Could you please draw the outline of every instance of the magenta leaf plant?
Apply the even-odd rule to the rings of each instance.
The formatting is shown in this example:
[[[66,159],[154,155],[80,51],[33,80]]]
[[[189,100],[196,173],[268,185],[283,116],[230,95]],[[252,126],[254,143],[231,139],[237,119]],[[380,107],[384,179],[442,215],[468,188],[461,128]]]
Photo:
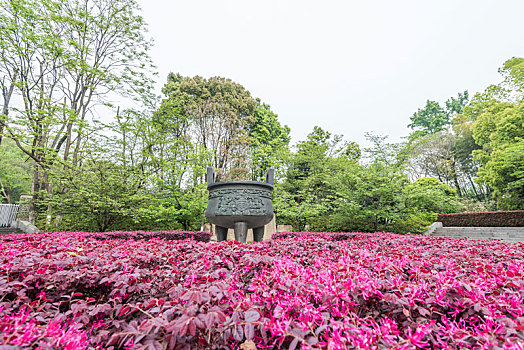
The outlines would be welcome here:
[[[524,244],[493,240],[483,241],[382,233],[279,233],[262,243],[210,242],[210,233],[177,231],[139,232],[83,233],[59,232],[40,234],[7,235],[0,237],[0,345],[14,349],[277,349],[386,349],[524,349]]]

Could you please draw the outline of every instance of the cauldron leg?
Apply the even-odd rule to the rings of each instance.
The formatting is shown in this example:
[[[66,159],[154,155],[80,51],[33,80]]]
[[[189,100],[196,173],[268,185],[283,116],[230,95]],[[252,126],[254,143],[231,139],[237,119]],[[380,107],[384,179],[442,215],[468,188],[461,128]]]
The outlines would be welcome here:
[[[224,227],[219,226],[215,226],[216,235],[217,237],[217,241],[226,241],[227,239],[227,233],[228,229]]]
[[[247,235],[247,230],[248,230],[246,222],[235,222],[234,226],[234,230],[235,240],[239,242],[246,243]]]
[[[257,227],[253,228],[253,233],[254,241],[257,242],[261,242],[263,238],[264,234],[264,226],[260,226],[262,227]]]

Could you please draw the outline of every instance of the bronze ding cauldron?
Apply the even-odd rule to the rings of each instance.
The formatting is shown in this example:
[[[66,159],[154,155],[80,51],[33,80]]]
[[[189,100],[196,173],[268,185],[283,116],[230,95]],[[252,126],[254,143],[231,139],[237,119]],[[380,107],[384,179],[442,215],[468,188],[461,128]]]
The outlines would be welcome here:
[[[248,229],[253,228],[254,241],[260,242],[264,235],[264,226],[273,219],[272,193],[274,180],[274,169],[269,169],[266,176],[266,182],[244,181],[233,181],[215,182],[215,173],[213,167],[207,167],[207,179],[209,195],[209,199],[206,213],[206,217],[209,222],[215,224],[217,239],[219,241],[227,240],[227,232],[228,228],[233,228],[236,241],[245,243]]]

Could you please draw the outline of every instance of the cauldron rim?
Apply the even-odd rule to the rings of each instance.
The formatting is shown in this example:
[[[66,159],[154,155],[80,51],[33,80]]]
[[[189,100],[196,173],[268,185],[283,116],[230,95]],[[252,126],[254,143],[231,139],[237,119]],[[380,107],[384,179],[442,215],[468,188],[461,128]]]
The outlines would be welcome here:
[[[253,186],[251,185],[263,187],[273,190],[273,186],[270,184],[264,182],[248,181],[224,181],[222,182],[216,182],[207,186],[207,189],[210,190],[214,189],[218,187],[232,185],[248,185]]]

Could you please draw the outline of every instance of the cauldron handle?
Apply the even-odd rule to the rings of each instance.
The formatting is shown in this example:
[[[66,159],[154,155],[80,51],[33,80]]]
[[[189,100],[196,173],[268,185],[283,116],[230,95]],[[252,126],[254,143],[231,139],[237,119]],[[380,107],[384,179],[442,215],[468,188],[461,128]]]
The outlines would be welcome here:
[[[215,182],[215,172],[213,167],[207,167],[207,182],[208,186],[214,184]]]
[[[273,185],[274,183],[274,169],[272,168],[270,168],[267,173],[266,178],[266,183]]]

